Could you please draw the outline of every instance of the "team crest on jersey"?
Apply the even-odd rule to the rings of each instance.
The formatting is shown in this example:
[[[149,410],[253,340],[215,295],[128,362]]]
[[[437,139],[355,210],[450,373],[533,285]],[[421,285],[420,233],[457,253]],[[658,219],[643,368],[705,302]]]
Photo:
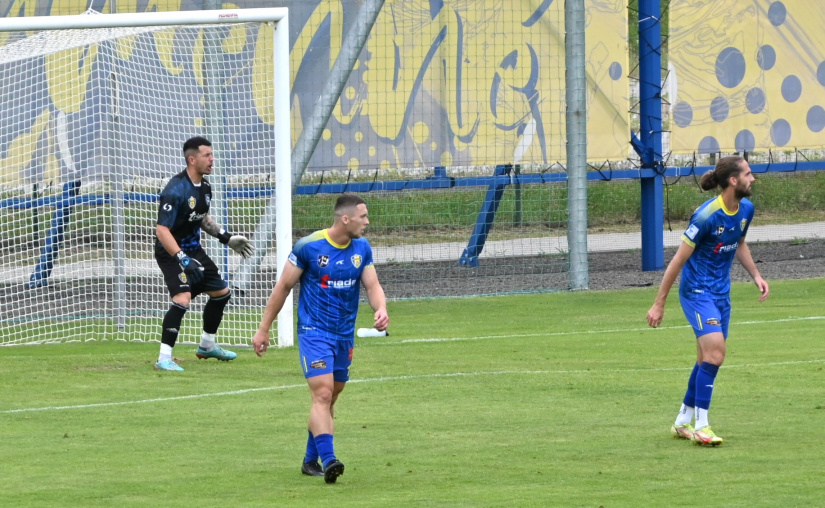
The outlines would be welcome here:
[[[362,257],[359,255],[355,255],[351,257],[351,261],[353,265],[355,268],[359,268],[361,265],[362,261]]]
[[[188,204],[190,208],[190,209],[194,209],[196,205],[196,201],[195,198],[190,196],[188,200]]]
[[[724,225],[720,225],[722,226],[717,226],[715,233],[716,236],[722,236],[722,233],[723,235],[725,229]]]
[[[319,266],[319,267],[324,268],[328,265],[329,260],[329,256],[327,255],[318,255],[317,262]]]
[[[740,228],[743,232],[747,224],[747,219],[742,219],[740,222]]]

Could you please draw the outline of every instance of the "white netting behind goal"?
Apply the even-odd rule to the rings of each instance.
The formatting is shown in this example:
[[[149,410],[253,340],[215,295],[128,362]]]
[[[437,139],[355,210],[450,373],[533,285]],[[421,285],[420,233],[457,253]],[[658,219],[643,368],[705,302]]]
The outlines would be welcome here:
[[[212,140],[216,158],[212,177],[213,199],[210,215],[230,232],[255,236],[266,253],[248,262],[204,233],[202,243],[235,290],[218,335],[221,344],[249,342],[276,277],[274,214],[264,213],[275,193],[275,161],[273,55],[273,25],[261,23],[227,25],[86,29],[14,33],[0,50],[0,220],[4,224],[0,254],[0,344],[98,340],[159,340],[162,318],[170,299],[153,255],[158,194],[169,178],[186,167],[181,146],[188,137],[202,134]],[[180,342],[198,342],[205,295],[195,298],[182,326]]]

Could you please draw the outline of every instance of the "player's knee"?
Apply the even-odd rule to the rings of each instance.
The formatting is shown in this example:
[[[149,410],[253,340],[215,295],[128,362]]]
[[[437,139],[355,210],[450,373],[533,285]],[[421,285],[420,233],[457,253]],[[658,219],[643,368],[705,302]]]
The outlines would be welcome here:
[[[226,306],[231,298],[231,292],[228,288],[223,291],[214,293],[209,293],[209,302],[211,302],[215,305],[218,305],[222,307]]]
[[[331,405],[334,403],[333,396],[333,390],[331,386],[323,386],[315,387],[312,391],[312,396],[313,402],[326,405]]]
[[[191,293],[187,292],[177,294],[172,297],[172,302],[182,307],[187,308],[190,306],[191,300]]]

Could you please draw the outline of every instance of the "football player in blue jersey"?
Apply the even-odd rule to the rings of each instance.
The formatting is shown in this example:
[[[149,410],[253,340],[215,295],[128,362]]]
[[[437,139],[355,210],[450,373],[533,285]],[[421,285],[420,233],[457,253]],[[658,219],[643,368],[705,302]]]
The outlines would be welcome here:
[[[385,331],[389,323],[384,292],[376,274],[371,246],[362,236],[369,223],[367,206],[362,198],[345,193],[337,199],[334,208],[334,223],[330,228],[318,231],[299,240],[294,246],[264,310],[259,328],[253,339],[254,350],[260,356],[265,353],[270,341],[270,328],[294,284],[301,281],[298,308],[298,331],[299,361],[310,390],[312,400],[308,423],[308,440],[301,473],[313,476],[324,476],[326,483],[333,483],[344,471],[344,464],[336,458],[333,445],[333,424],[334,406],[348,379],[353,353],[355,326],[361,283],[365,288],[368,301],[374,312],[374,328]]]
[[[238,355],[215,344],[215,335],[223,317],[224,309],[231,297],[227,282],[221,276],[217,267],[201,247],[200,238],[201,229],[244,257],[250,257],[255,249],[245,237],[228,233],[217,225],[208,213],[212,197],[211,187],[205,176],[211,174],[214,160],[211,142],[203,137],[194,137],[184,142],[183,151],[186,161],[186,169],[171,178],[161,193],[156,229],[155,258],[163,274],[172,302],[163,320],[159,358],[153,367],[157,370],[174,371],[184,370],[173,361],[172,352],[177,339],[181,323],[192,298],[205,292],[209,297],[203,311],[203,332],[200,345],[195,354],[200,359],[215,358],[222,361],[233,360]]]
[[[703,204],[693,213],[688,227],[682,236],[682,243],[667,267],[655,301],[647,314],[647,321],[651,327],[658,327],[662,322],[667,296],[680,271],[679,297],[683,311],[697,338],[697,359],[689,378],[687,390],[680,410],[671,431],[675,437],[691,440],[700,445],[720,445],[724,440],[713,432],[708,421],[708,412],[717,373],[725,358],[731,306],[730,299],[730,271],[735,257],[752,278],[760,292],[759,301],[764,301],[769,295],[769,284],[762,278],[754,262],[745,238],[754,214],[754,205],[746,198],[751,195],[754,178],[747,161],[737,155],[720,159],[713,170],[701,176],[700,185],[703,190],[721,189],[721,194]]]

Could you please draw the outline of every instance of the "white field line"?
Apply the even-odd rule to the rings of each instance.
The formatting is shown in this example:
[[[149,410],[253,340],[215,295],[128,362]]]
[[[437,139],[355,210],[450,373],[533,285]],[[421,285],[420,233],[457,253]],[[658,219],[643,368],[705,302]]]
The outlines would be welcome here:
[[[409,343],[444,342],[451,342],[485,340],[508,338],[546,337],[580,335],[595,335],[617,333],[653,331],[650,327],[638,327],[634,328],[599,330],[589,330],[525,334],[491,335],[487,336],[467,337],[437,338],[406,339],[398,341],[370,342],[355,345],[368,345],[372,346],[385,345],[393,345]],[[825,316],[811,316],[807,317],[796,317],[782,318],[771,320],[743,321],[732,323],[731,327],[758,325],[773,323],[806,321],[825,320]],[[690,325],[678,325],[674,326],[660,327],[656,329],[661,331],[690,328]]]
[[[633,328],[598,330],[584,330],[560,332],[548,332],[528,334],[518,334],[496,335],[469,337],[452,337],[407,339],[396,341],[389,341],[375,342],[362,339],[356,341],[356,347],[375,346],[392,346],[401,344],[455,342],[517,338],[570,336],[577,335],[594,335],[633,332],[654,331],[649,327],[638,327]],[[773,323],[807,321],[825,320],[825,316],[808,316],[806,317],[792,317],[769,320],[743,321],[733,323],[732,327],[756,325]],[[663,333],[668,330],[672,330],[690,328],[690,325],[660,326],[655,333]],[[6,360],[29,358],[31,356],[17,355],[10,355],[2,357]],[[197,342],[185,341],[178,341],[177,346],[193,346],[198,344]],[[229,347],[245,349],[252,349],[250,344],[233,344]],[[112,357],[132,355],[135,353],[126,352],[107,355]],[[65,357],[89,356],[89,354],[81,353],[61,355]],[[0,348],[15,346],[7,344],[0,344]],[[28,343],[24,346],[33,346],[37,343]],[[748,340],[744,338],[736,337],[736,340]],[[156,339],[148,342],[159,343]],[[272,347],[277,350],[277,345]]]
[[[594,370],[590,369],[562,370],[512,370],[461,372],[381,377],[353,380],[348,383],[376,383],[422,379],[509,375],[559,375],[582,374],[660,372],[689,371],[689,367],[672,368],[611,369]],[[306,384],[295,384],[254,388],[239,390],[188,395],[127,401],[87,404],[14,409],[0,411],[0,414],[11,414],[80,409],[112,407],[194,399],[209,397],[242,395],[248,393],[299,388],[304,388]],[[725,369],[738,368],[783,366],[819,363],[825,363],[825,358],[819,359],[794,361],[725,365]]]
[[[687,367],[671,368],[614,369],[595,371],[591,369],[574,370],[488,371],[414,375],[372,378],[348,381],[352,383],[384,382],[417,379],[460,377],[488,375],[514,375],[543,374],[547,375],[570,374],[618,373],[659,372],[688,370]],[[127,401],[102,403],[2,410],[0,414],[8,414],[108,407],[185,400],[216,396],[230,396],[263,391],[282,390],[305,387],[305,383],[255,388],[239,390]],[[625,332],[648,331],[648,327],[602,330],[590,330],[533,334],[519,334],[470,337],[412,339],[392,342],[369,343],[369,345],[391,345],[428,342],[446,342],[551,336],[587,335]],[[776,362],[757,364],[725,364],[725,369],[751,367],[762,367],[807,364],[825,362],[825,358],[811,360]],[[769,323],[820,320],[824,320],[825,316],[810,316],[812,317],[784,318],[771,320],[746,321],[737,323],[737,325],[757,325]],[[689,328],[687,325],[658,328],[661,330]],[[21,356],[12,356],[5,359],[28,358]]]

